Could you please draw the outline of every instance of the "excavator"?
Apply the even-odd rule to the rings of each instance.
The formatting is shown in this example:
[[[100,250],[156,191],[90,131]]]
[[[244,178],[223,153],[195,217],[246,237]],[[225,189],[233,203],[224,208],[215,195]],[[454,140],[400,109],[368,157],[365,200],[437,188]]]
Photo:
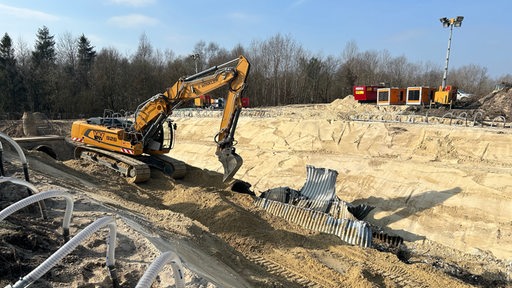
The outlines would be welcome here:
[[[179,107],[185,102],[201,96],[226,85],[228,89],[219,130],[214,139],[217,145],[216,154],[224,169],[223,181],[227,182],[232,179],[243,163],[243,159],[236,153],[234,145],[234,134],[242,107],[242,93],[246,85],[250,64],[244,56],[239,57],[220,65],[211,67],[203,71],[187,77],[181,77],[177,82],[162,93],[157,94],[140,104],[131,118],[115,117],[97,117],[73,122],[71,130],[71,139],[75,145],[75,158],[89,160],[106,166],[117,171],[131,183],[137,183],[147,181],[150,177],[150,167],[156,168],[176,179],[183,178],[186,173],[186,165],[180,161],[165,155],[171,150],[174,144],[176,125],[169,118],[173,111]]]

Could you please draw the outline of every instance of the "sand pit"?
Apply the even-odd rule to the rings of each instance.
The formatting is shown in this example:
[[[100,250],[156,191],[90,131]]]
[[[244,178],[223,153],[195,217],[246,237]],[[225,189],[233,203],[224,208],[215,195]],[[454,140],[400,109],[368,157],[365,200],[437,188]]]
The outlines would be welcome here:
[[[510,284],[512,268],[512,224],[511,220],[512,180],[510,165],[512,161],[512,133],[505,129],[472,128],[441,125],[346,121],[354,113],[400,113],[404,108],[363,105],[344,99],[329,104],[249,110],[241,117],[237,131],[237,152],[244,158],[244,164],[235,177],[252,184],[251,189],[258,194],[268,189],[283,186],[299,189],[304,184],[307,164],[337,170],[336,195],[345,201],[376,206],[365,220],[405,239],[404,246],[399,249],[363,248],[344,244],[339,238],[301,228],[254,206],[252,196],[233,192],[221,180],[221,166],[216,159],[213,138],[220,119],[214,116],[177,117],[178,137],[175,148],[169,155],[188,163],[189,172],[185,179],[175,181],[155,170],[150,181],[138,185],[128,184],[107,169],[74,160],[59,162],[35,153],[29,156],[34,182],[42,189],[61,187],[72,191],[80,203],[73,232],[82,229],[84,223],[106,213],[117,215],[121,233],[118,271],[125,287],[134,287],[150,261],[163,250],[172,249],[181,257],[185,266],[187,287],[505,287]],[[109,277],[104,264],[104,239],[98,236],[75,255],[70,265],[63,264],[59,267],[65,277],[56,277],[54,272],[46,275],[40,287],[66,285],[73,287],[109,287]],[[21,214],[0,225],[3,230],[38,226],[27,215]],[[0,285],[5,285],[30,271],[19,268],[0,278]],[[168,269],[153,287],[167,287],[174,281]],[[61,214],[57,212],[51,226],[57,232]],[[16,171],[16,160],[11,157],[6,160],[13,163],[8,172]],[[134,227],[141,227],[143,234]],[[11,247],[4,243],[0,247]]]

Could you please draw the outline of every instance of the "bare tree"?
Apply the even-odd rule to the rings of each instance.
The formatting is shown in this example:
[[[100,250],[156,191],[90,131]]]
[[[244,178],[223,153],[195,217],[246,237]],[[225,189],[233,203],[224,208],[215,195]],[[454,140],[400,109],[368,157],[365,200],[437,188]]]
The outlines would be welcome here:
[[[479,95],[484,95],[488,93],[492,90],[494,84],[487,74],[487,68],[474,64],[469,64],[452,70],[449,76],[449,82],[461,89],[467,92]]]
[[[65,66],[70,66],[71,68],[75,68],[77,64],[77,47],[78,49],[76,38],[74,38],[70,32],[65,32],[59,36],[56,45],[56,54],[57,64]]]
[[[126,75],[129,68],[128,60],[122,56],[115,48],[103,48],[98,54],[92,71],[94,84],[92,94],[94,97],[88,98],[84,98],[81,104],[85,109],[85,113],[93,115],[101,115],[106,108],[117,112],[121,110],[130,110],[134,109],[140,99],[133,95],[134,90],[128,89],[131,77]]]

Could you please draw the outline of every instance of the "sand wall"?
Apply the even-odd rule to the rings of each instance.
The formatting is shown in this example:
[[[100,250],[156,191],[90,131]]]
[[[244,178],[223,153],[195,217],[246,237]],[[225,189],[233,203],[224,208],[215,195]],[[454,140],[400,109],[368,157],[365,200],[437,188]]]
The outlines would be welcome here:
[[[257,193],[273,187],[288,186],[298,189],[305,183],[306,164],[338,170],[337,195],[343,200],[370,204],[377,207],[368,217],[368,221],[385,227],[390,232],[395,232],[410,241],[433,240],[453,248],[472,253],[493,253],[497,258],[512,259],[512,168],[512,134],[505,130],[458,127],[439,125],[401,124],[354,122],[329,119],[265,118],[241,117],[236,135],[238,152],[244,158],[244,164],[235,177],[252,184]],[[221,172],[221,166],[214,155],[216,146],[212,140],[221,119],[215,118],[177,118],[178,137],[175,149],[169,154],[194,166]]]

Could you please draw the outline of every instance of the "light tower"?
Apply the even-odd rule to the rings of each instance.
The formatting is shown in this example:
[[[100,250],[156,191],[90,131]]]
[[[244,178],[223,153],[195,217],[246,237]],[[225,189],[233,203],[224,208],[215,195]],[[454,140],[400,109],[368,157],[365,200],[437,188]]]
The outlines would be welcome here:
[[[448,69],[449,59],[451,46],[451,42],[453,30],[453,27],[460,27],[462,22],[464,18],[463,16],[458,16],[455,18],[451,18],[449,19],[445,17],[439,19],[445,28],[450,28],[450,32],[449,36],[448,45],[446,56],[446,60],[445,65],[443,79],[442,84],[442,88],[443,90],[446,86],[447,75]]]

